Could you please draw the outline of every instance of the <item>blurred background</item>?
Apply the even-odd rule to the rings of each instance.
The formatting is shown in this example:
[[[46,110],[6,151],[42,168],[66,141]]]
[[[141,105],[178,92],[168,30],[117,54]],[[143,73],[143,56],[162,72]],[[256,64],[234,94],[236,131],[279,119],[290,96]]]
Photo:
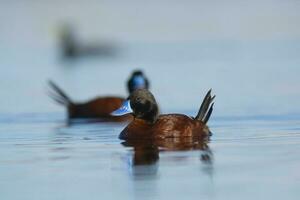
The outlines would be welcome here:
[[[127,96],[125,83],[133,69],[142,69],[151,81],[151,89],[164,112],[185,112],[196,113],[204,95],[208,89],[213,88],[213,92],[217,95],[214,116],[288,115],[292,116],[300,114],[300,0],[258,0],[240,1],[236,0],[222,1],[188,0],[190,1],[164,0],[141,1],[135,0],[122,1],[112,0],[81,0],[43,1],[27,0],[23,1],[11,0],[0,0],[0,113],[25,113],[64,112],[64,108],[54,104],[46,94],[48,79],[56,81],[75,101],[84,101],[99,95],[114,94]]]

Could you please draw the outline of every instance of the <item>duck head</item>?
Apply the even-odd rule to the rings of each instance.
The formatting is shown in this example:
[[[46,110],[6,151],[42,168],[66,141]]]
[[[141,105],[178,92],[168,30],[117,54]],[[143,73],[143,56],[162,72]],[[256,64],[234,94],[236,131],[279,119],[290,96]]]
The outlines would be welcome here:
[[[149,89],[149,82],[147,78],[143,73],[141,70],[137,70],[133,72],[127,83],[128,91],[130,94],[134,91],[138,89]]]
[[[113,112],[111,114],[115,116],[118,116],[130,113],[132,113],[134,117],[140,119],[144,120],[149,123],[154,123],[156,120],[158,116],[158,107],[155,99],[151,92],[145,89],[138,89],[133,92],[123,104],[120,108]]]

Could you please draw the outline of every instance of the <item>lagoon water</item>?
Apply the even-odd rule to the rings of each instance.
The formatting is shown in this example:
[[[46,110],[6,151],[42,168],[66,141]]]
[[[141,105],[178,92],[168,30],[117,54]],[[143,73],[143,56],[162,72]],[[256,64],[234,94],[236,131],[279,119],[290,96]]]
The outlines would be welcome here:
[[[299,119],[270,119],[260,118],[242,119],[218,118],[212,120],[211,127],[214,134],[204,150],[168,151],[152,151],[148,149],[137,159],[133,147],[125,147],[117,137],[124,125],[91,123],[66,126],[64,122],[64,117],[60,114],[22,114],[0,116],[0,181],[1,199],[125,199],[250,199],[299,199],[299,178],[300,126]]]
[[[250,1],[245,5],[233,0],[224,4],[191,1],[183,6],[178,2],[152,2],[145,6],[133,0],[126,4],[113,1],[91,1],[88,5],[85,1],[77,0],[76,3],[65,1],[60,4],[51,1],[23,3],[17,1],[1,2],[0,63],[0,199],[6,200],[121,199],[281,199],[297,200],[300,195],[300,83],[299,78],[300,70],[299,3],[295,1]],[[151,89],[164,113],[182,113],[194,116],[207,90],[213,87],[213,93],[217,95],[215,107],[209,125],[213,134],[209,142],[186,145],[182,150],[171,151],[155,146],[129,146],[117,138],[125,124],[79,122],[67,126],[65,109],[55,104],[47,95],[47,80],[52,79],[67,92],[74,101],[84,101],[98,95],[114,94],[126,96],[125,82],[132,70],[142,68],[151,81]],[[63,60],[58,52],[56,27],[63,21],[74,21],[82,41],[91,38],[109,39],[116,42],[118,51],[115,57],[93,57],[70,60]],[[186,14],[177,15],[184,9]],[[176,141],[170,141],[176,146]]]

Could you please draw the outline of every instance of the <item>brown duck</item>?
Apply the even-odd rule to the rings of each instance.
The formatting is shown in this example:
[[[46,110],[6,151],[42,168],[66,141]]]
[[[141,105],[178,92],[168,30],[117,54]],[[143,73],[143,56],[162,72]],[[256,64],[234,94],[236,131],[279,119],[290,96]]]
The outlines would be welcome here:
[[[153,95],[146,89],[138,89],[131,94],[128,99],[124,102],[122,107],[112,113],[112,115],[119,116],[125,114],[132,113],[134,118],[132,122],[128,124],[126,128],[120,133],[119,138],[124,140],[139,139],[154,139],[177,138],[189,137],[200,138],[205,138],[211,134],[207,124],[213,110],[213,100],[216,96],[211,96],[211,90],[209,90],[204,99],[202,103],[198,113],[196,117],[194,118],[181,114],[170,114],[158,115],[158,107],[155,99]]]

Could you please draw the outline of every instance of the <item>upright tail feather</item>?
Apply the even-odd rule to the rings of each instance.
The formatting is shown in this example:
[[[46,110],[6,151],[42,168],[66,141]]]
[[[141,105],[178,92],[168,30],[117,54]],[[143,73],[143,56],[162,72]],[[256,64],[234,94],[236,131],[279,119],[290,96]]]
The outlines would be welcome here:
[[[210,117],[213,110],[213,105],[214,105],[213,101],[215,97],[215,95],[213,96],[211,96],[211,88],[207,93],[201,105],[198,113],[196,117],[194,118],[197,120],[199,120],[205,123],[205,125],[208,121]]]
[[[59,88],[53,81],[49,80],[48,82],[51,89],[51,91],[48,91],[48,94],[53,100],[62,105],[67,106],[71,104],[72,104],[72,102],[70,98],[65,94],[65,92],[61,91],[63,90]]]

